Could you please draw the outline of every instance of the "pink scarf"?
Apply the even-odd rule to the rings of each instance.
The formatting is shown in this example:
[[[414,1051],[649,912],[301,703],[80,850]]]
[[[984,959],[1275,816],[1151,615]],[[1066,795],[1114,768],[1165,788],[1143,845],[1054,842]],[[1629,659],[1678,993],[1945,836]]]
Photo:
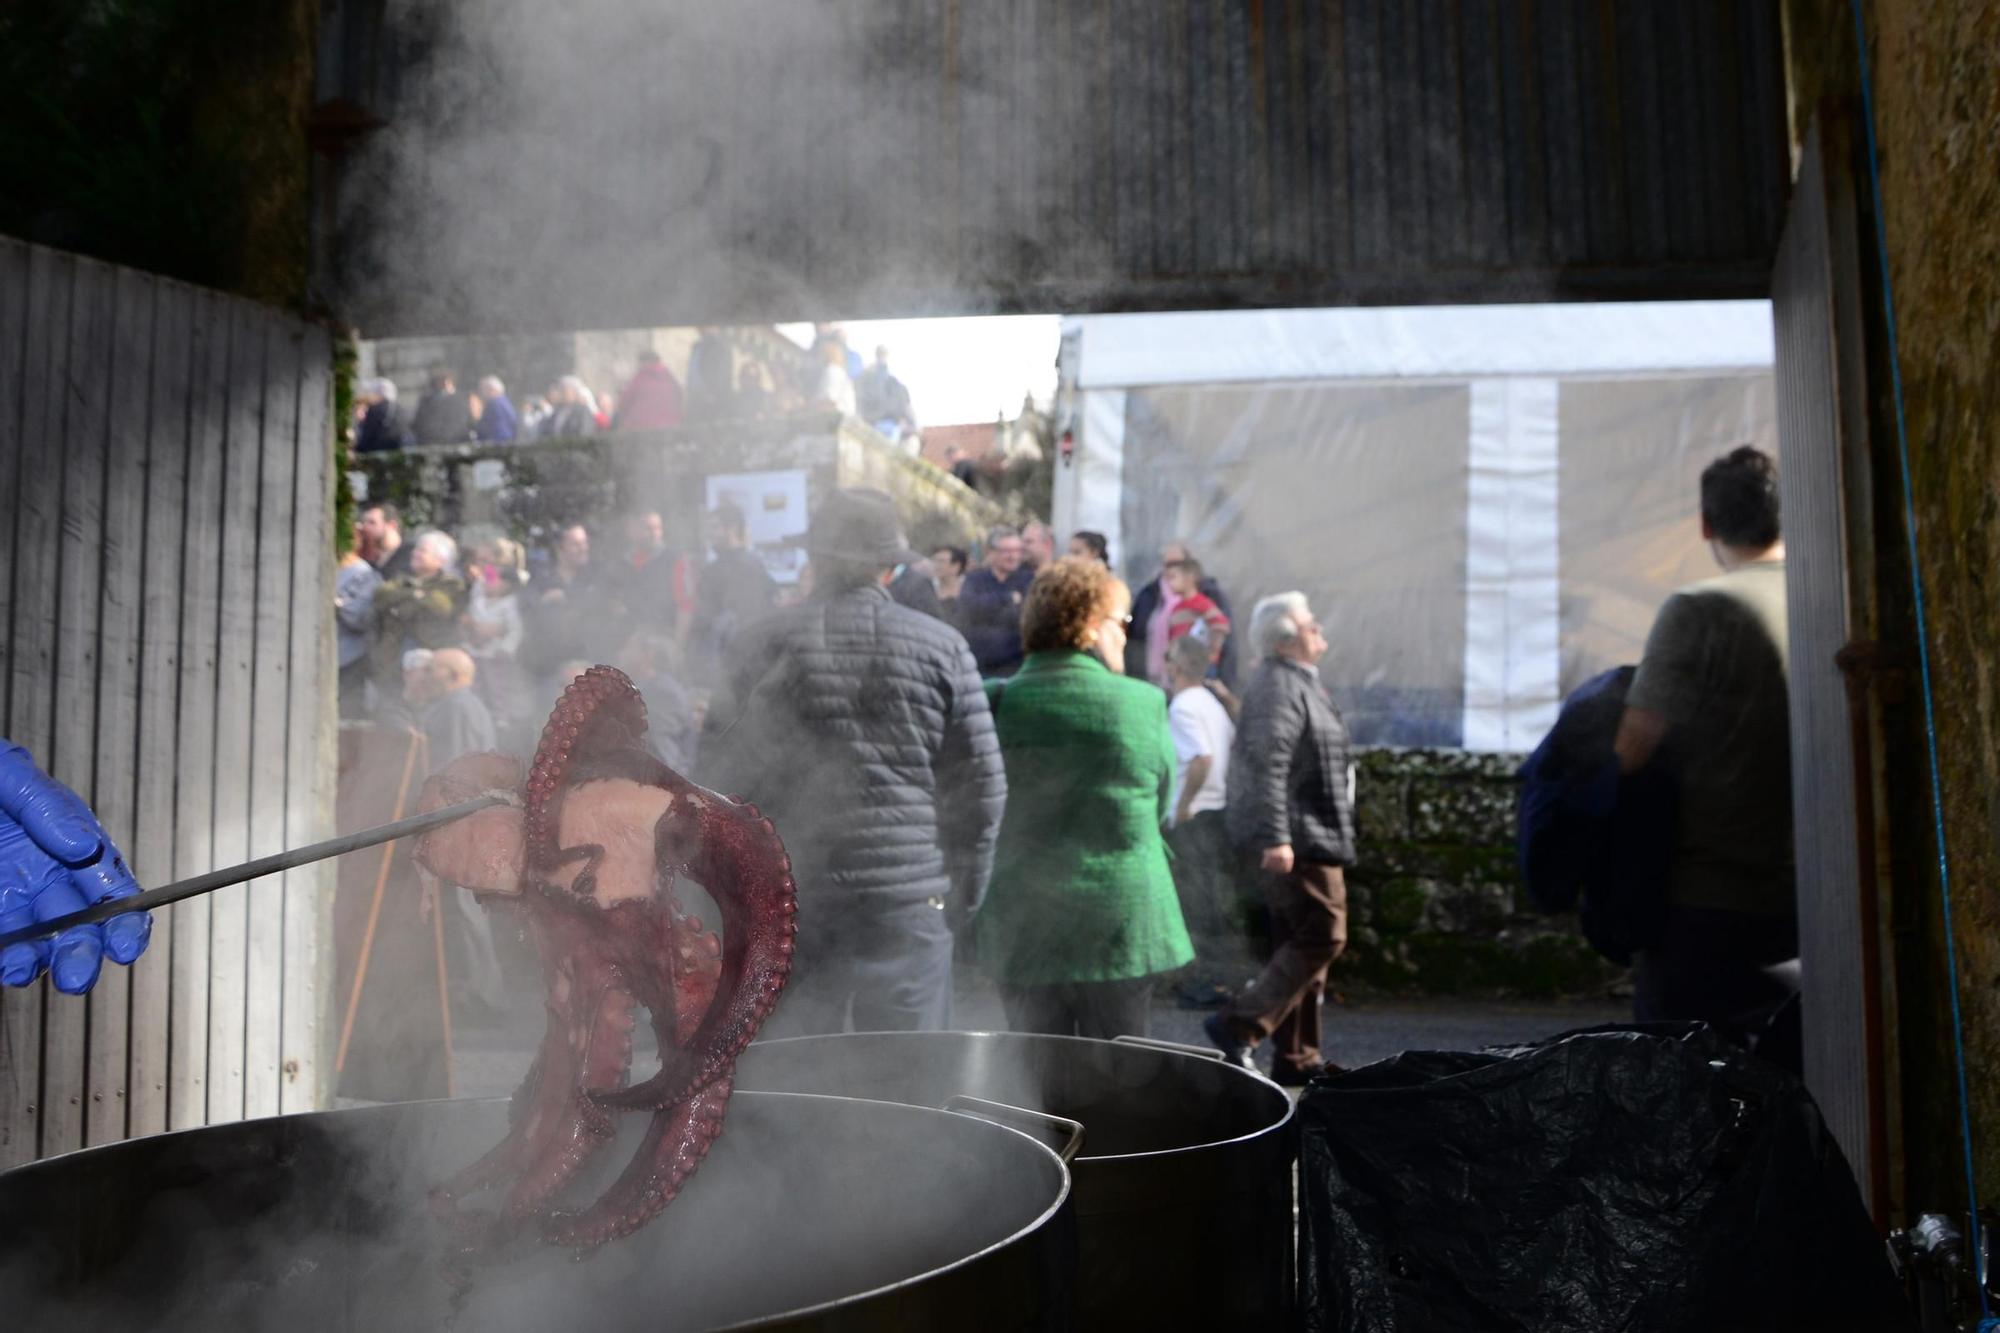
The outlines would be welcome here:
[[[1169,624],[1174,609],[1183,601],[1160,584],[1160,602],[1146,625],[1146,661],[1147,679],[1154,684],[1163,684],[1165,677],[1165,658],[1168,644]]]

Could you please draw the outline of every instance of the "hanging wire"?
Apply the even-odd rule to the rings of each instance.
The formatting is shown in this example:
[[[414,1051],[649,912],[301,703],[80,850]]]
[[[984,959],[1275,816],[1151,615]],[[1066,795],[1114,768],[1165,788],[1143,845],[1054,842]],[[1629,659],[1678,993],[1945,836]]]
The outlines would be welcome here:
[[[1948,854],[1942,800],[1942,785],[1923,578],[1918,553],[1917,524],[1897,332],[1875,129],[1875,112],[1861,0],[1850,0],[1857,45],[1868,165],[1901,476],[1915,620],[1944,937],[1960,1123],[1974,1271],[1981,1312],[1980,1330],[2000,1329],[2000,1322],[1992,1314],[1978,1256],[1983,1255],[1963,1025],[1959,991]]]

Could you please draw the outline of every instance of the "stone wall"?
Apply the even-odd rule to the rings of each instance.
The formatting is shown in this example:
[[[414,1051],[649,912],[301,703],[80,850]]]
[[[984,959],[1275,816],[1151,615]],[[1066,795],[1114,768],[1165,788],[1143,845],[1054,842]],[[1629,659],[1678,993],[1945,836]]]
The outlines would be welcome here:
[[[700,531],[706,476],[723,473],[799,468],[807,473],[808,505],[814,505],[836,486],[875,486],[897,498],[911,542],[923,550],[945,542],[968,544],[1001,515],[997,507],[930,463],[905,456],[868,426],[825,410],[765,420],[705,423],[662,431],[624,433],[515,445],[434,445],[356,456],[349,477],[357,499],[391,500],[402,510],[408,531],[435,525],[456,532],[496,528],[532,545],[548,541],[558,527],[581,521],[596,530],[612,529],[635,508],[660,510],[671,541],[692,543]]]
[[[1357,800],[1358,862],[1348,876],[1351,912],[1349,949],[1334,971],[1335,985],[1434,993],[1495,993],[1528,996],[1603,994],[1624,976],[1589,949],[1573,916],[1545,917],[1527,900],[1516,869],[1514,843],[1517,756],[1474,754],[1449,749],[1365,749],[1358,755]]]
[[[1921,565],[1928,608],[1959,977],[1980,1191],[1987,1199],[2000,1194],[2000,1081],[1981,1073],[2000,1066],[2000,801],[2000,603],[1993,576],[2000,563],[2000,382],[1993,355],[2000,328],[2000,176],[1993,154],[2000,123],[2000,1],[1960,0],[1914,5],[1875,2],[1864,6],[1872,69],[1888,267],[1892,277]],[[1895,1031],[1889,1102],[1893,1137],[1906,1153],[1910,1210],[1951,1207],[1963,1194],[1947,966],[1915,672],[1890,682],[1903,691],[1902,726],[1889,725],[1884,759],[1891,924],[1883,953],[1893,964],[1888,1015]],[[1851,5],[1835,0],[1785,0],[1784,11],[1792,133],[1798,145],[1814,115],[1830,106],[1861,112]],[[1880,317],[1879,260],[1862,177],[1864,305],[1870,321],[1869,397],[1882,598],[1909,600],[1893,402]]]
[[[851,420],[844,421],[838,442],[840,481],[843,486],[872,487],[896,495],[903,513],[907,540],[919,551],[928,552],[944,544],[972,546],[1006,516],[1000,506],[957,480],[952,474],[926,459],[914,457],[885,442],[872,428]]]

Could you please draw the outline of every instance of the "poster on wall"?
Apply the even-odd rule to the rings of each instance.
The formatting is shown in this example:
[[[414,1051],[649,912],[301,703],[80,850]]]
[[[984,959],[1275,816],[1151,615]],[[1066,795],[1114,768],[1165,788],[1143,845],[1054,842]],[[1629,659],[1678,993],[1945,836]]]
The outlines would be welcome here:
[[[806,560],[804,543],[807,530],[807,474],[803,469],[713,475],[706,478],[706,507],[710,510],[727,501],[745,515],[749,548],[758,556],[774,581],[782,585],[796,584]]]

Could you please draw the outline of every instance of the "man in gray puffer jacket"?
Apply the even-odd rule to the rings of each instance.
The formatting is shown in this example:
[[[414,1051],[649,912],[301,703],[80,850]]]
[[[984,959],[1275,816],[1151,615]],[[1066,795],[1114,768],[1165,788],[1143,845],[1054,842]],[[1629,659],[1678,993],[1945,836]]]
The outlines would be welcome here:
[[[1005,797],[1004,768],[975,662],[964,638],[947,624],[891,601],[883,580],[906,556],[893,500],[879,491],[853,490],[830,495],[814,515],[808,537],[815,587],[813,599],[754,623],[738,636],[713,707],[701,767],[704,783],[755,802],[773,822],[791,857],[799,890],[799,933],[793,975],[765,1035],[839,1032],[852,1020],[854,1030],[944,1029],[950,1023],[952,927],[972,913],[984,892]]]
[[[1302,593],[1290,592],[1264,598],[1253,610],[1250,635],[1260,659],[1243,700],[1229,766],[1226,829],[1255,876],[1271,914],[1275,952],[1255,982],[1206,1023],[1207,1033],[1232,1061],[1252,1068],[1251,1051],[1267,1036],[1275,1043],[1272,1077],[1282,1085],[1301,1085],[1323,1066],[1319,1006],[1328,968],[1345,946],[1346,896],[1343,868],[1354,861],[1352,769],[1347,732],[1319,679],[1317,665],[1328,645]]]

